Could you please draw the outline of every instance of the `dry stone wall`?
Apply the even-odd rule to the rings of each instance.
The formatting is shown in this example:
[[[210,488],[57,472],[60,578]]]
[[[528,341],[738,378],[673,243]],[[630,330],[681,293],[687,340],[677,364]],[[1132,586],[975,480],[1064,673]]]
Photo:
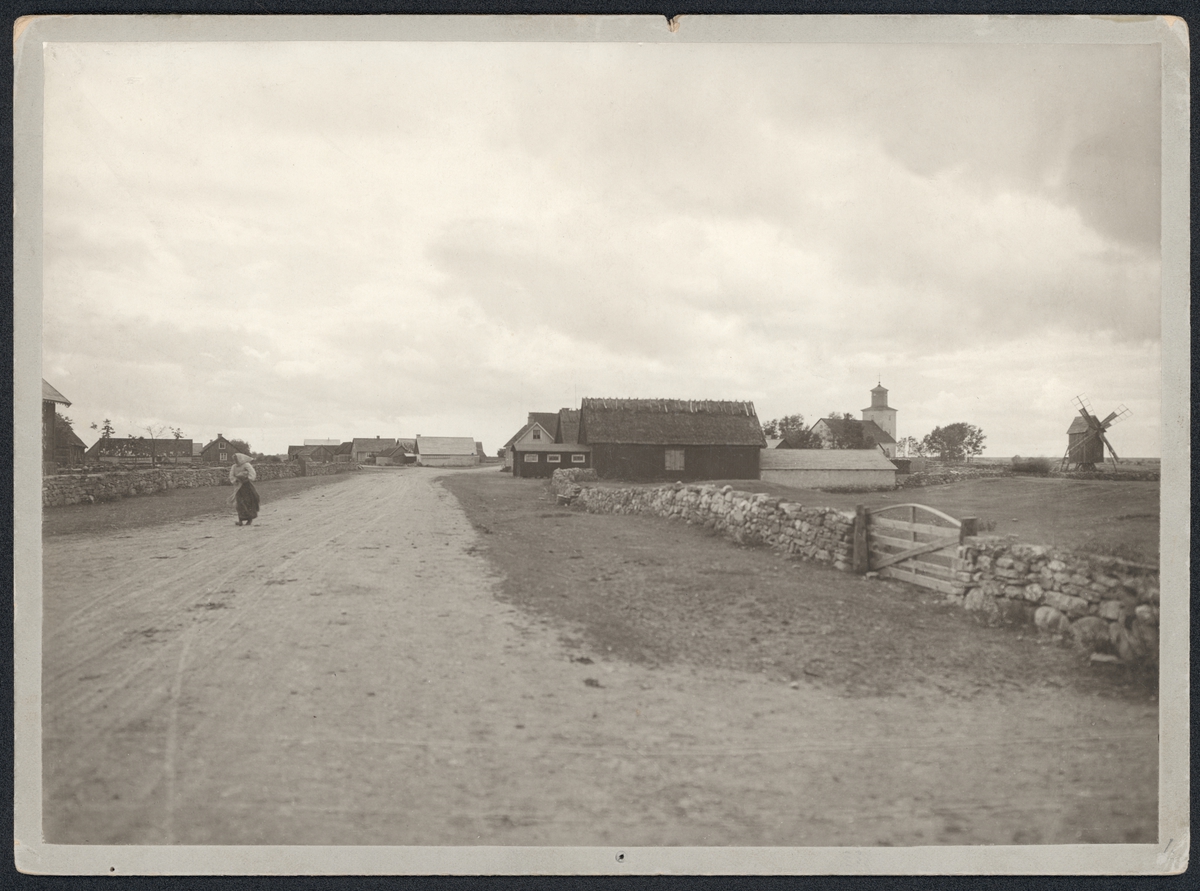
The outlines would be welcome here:
[[[707,528],[743,544],[764,545],[799,558],[827,564],[841,570],[850,569],[854,513],[821,507],[811,508],[759,494],[734,491],[731,486],[672,484],[650,487],[621,488],[583,485],[589,478],[579,475],[588,471],[568,470],[555,472],[551,483],[555,492],[591,513],[644,514],[680,520]]]
[[[91,503],[150,494],[176,488],[191,488],[222,485],[228,485],[228,467],[206,466],[194,467],[90,472],[43,477],[43,507],[52,507]],[[293,463],[254,464],[259,481],[299,476],[299,468]],[[322,465],[308,464],[307,475],[344,472],[359,469],[357,465]]]
[[[1044,632],[1059,635],[1101,658],[1156,665],[1158,660],[1159,568],[1098,555],[1076,553],[994,536],[974,536],[957,546],[954,562],[956,593],[948,595],[950,601],[1003,622],[1032,624]],[[763,544],[793,556],[826,564],[844,572],[852,569],[854,513],[821,507],[811,508],[768,497],[709,485],[681,484],[625,488],[596,485],[594,470],[556,470],[551,483],[557,496],[590,512],[654,515],[701,525],[741,543]]]
[[[1070,636],[1079,646],[1091,652],[1114,656],[1122,661],[1158,663],[1159,568],[1097,555],[1081,554],[1021,543],[994,536],[971,537],[958,547],[954,570],[962,593],[949,596],[969,610],[977,610],[1011,622],[1030,623],[1047,632]]]

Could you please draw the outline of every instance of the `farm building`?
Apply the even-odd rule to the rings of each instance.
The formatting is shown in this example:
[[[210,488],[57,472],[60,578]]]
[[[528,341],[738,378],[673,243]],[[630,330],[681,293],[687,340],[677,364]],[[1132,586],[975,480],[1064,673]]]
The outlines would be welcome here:
[[[128,437],[109,437],[97,440],[85,453],[88,461],[98,463],[136,464],[165,463],[176,463],[191,464],[195,446],[191,439]]]
[[[308,445],[299,447],[289,447],[289,458],[293,460],[303,460],[315,463],[331,463],[334,459],[334,448],[326,445]],[[293,452],[293,448],[297,449]]]
[[[42,384],[42,442],[43,448],[42,452],[43,468],[45,472],[53,472],[55,463],[56,435],[57,424],[56,419],[56,405],[72,405],[59,391],[43,379]]]
[[[480,462],[475,449],[475,440],[471,437],[431,437],[417,435],[416,442],[417,463],[423,466],[448,467],[474,466]]]
[[[765,452],[765,439],[752,403],[736,401],[698,401],[667,399],[615,399],[585,398],[580,407],[579,443],[591,447],[592,465],[600,478],[638,480],[758,479],[760,452]]]
[[[380,466],[400,466],[414,463],[416,459],[414,455],[402,444],[398,444],[391,449],[386,450],[376,456],[375,463]]]
[[[541,423],[535,422],[527,425],[524,431],[515,438],[510,449],[513,454],[512,470],[514,478],[529,478],[550,477],[555,470],[572,467],[590,468],[590,447],[576,443],[560,443]]]
[[[896,485],[896,467],[880,449],[777,449],[764,451],[761,457],[761,477],[763,481],[801,488],[855,487],[872,488],[890,488]]]
[[[528,432],[532,425],[536,423],[540,425],[544,434],[548,434],[551,440],[555,440],[558,424],[558,414],[546,412],[529,412],[526,423],[504,445],[504,468],[511,469],[513,465],[513,445],[516,440]]]
[[[333,449],[334,459],[334,463],[352,463],[353,455],[353,441],[348,441],[342,443]]]
[[[382,438],[377,436],[373,438],[356,438],[352,439],[351,456],[352,463],[365,464],[375,464],[374,458],[386,450],[391,450],[398,444],[396,438]]]
[[[780,447],[784,442],[784,438],[766,438],[765,445],[765,449],[775,449]]]

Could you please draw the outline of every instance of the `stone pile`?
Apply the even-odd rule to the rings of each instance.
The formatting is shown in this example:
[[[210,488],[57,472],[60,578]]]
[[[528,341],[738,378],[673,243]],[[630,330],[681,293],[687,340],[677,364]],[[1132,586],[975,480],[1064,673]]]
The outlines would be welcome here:
[[[624,514],[645,514],[681,520],[691,525],[700,525],[743,544],[767,546],[798,558],[828,564],[840,570],[850,570],[854,513],[825,507],[809,508],[765,495],[736,491],[729,486],[671,484],[651,487],[633,487],[581,486],[578,477],[567,476],[580,470],[555,471],[552,484],[556,494],[569,496],[574,504],[590,512]]]
[[[1091,652],[1116,656],[1122,661],[1158,663],[1159,568],[1097,555],[1072,553],[991,536],[977,536],[959,545],[955,562],[956,580],[963,592],[949,597],[969,610],[978,610],[1011,622],[1032,623],[1045,632],[1068,635],[1080,646]]]
[[[932,486],[965,481],[982,478],[992,478],[1012,475],[1011,466],[996,464],[980,464],[940,465],[930,463],[925,471],[916,472],[898,478],[898,487],[903,488]]]
[[[160,467],[152,469],[87,472],[43,477],[43,507],[52,507],[108,501],[150,494],[176,488],[189,488],[228,485],[228,467],[212,466],[190,467]],[[259,481],[298,476],[299,469],[294,462],[274,464],[270,463],[254,464]],[[310,465],[307,474],[340,472],[359,469],[357,465],[349,464]]]

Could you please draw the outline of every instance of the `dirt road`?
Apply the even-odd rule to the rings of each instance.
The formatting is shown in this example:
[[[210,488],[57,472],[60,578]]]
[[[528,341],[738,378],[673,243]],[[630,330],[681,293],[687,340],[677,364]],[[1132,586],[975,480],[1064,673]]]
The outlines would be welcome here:
[[[670,666],[649,668],[561,645],[562,628],[497,601],[497,578],[477,549],[476,533],[432,471],[375,472],[266,504],[254,527],[237,528],[231,513],[141,529],[53,537],[45,542],[43,726],[46,840],[55,843],[579,845],[876,845],[1152,841],[1155,822],[1156,725],[1153,705],[1120,700],[1100,702],[1070,690],[1003,693],[964,701],[931,694],[846,699],[817,688],[792,689],[751,673]]]

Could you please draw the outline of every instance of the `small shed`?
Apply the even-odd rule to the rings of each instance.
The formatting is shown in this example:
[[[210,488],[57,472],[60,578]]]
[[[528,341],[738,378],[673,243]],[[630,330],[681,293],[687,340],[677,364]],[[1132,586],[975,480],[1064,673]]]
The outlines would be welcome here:
[[[473,437],[438,437],[416,436],[417,463],[423,466],[446,467],[476,466],[479,462]]]
[[[761,457],[761,477],[763,481],[799,488],[858,487],[869,488],[893,488],[896,483],[896,467],[880,449],[845,450],[807,449],[777,449],[764,451]]]

